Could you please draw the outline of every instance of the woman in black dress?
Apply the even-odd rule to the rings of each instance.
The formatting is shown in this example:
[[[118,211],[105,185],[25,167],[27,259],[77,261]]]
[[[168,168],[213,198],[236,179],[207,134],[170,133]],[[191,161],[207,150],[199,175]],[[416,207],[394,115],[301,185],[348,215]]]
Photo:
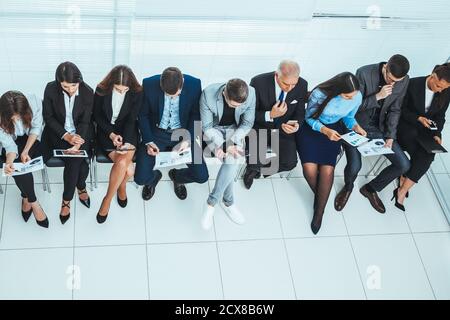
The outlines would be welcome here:
[[[44,90],[43,115],[45,126],[42,137],[44,153],[44,161],[47,162],[53,155],[53,149],[65,149],[72,153],[81,150],[90,151],[90,140],[92,136],[92,126],[93,90],[84,82],[80,71],[76,65],[70,62],[64,62],[59,65],[56,71],[55,81],[49,82]],[[89,172],[89,166],[86,158],[74,157],[62,157],[65,164],[64,171],[64,189],[60,214],[61,223],[64,224],[70,218],[70,203],[74,196],[75,188],[77,188],[79,199],[82,204],[89,208],[90,200],[86,188],[86,182]]]
[[[120,65],[113,68],[100,84],[97,87],[94,99],[94,117],[97,128],[97,132],[96,137],[97,147],[102,149],[114,163],[111,170],[108,189],[97,215],[97,219],[98,223],[103,223],[107,217],[112,199],[117,195],[117,202],[123,208],[127,205],[126,186],[127,181],[134,175],[134,170],[133,159],[139,138],[137,126],[137,116],[140,106],[142,88],[131,69],[125,65]]]

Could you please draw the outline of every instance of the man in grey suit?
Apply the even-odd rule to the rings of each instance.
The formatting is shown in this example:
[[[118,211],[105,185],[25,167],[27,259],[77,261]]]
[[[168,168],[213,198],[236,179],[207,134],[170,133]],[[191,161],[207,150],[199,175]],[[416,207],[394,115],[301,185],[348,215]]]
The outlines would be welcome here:
[[[204,135],[208,143],[208,148],[223,162],[217,177],[214,188],[208,197],[201,223],[203,228],[207,231],[212,226],[215,207],[219,202],[231,220],[238,224],[243,224],[246,220],[234,204],[233,193],[234,178],[239,168],[241,163],[245,162],[244,149],[244,138],[249,133],[253,126],[255,118],[255,111],[256,97],[254,88],[250,87],[242,79],[231,79],[227,83],[213,84],[204,89],[200,99],[200,113]]]
[[[370,202],[373,208],[381,213],[385,213],[385,206],[377,194],[399,176],[408,171],[410,164],[408,159],[396,140],[397,128],[400,116],[402,102],[406,93],[409,80],[408,74],[409,68],[409,63],[406,57],[396,54],[386,62],[364,66],[357,70],[356,75],[360,83],[360,90],[363,96],[363,101],[356,116],[357,121],[367,132],[367,137],[371,139],[384,139],[387,147],[391,148],[394,153],[385,155],[392,163],[371,181],[363,186],[360,191]],[[347,162],[344,173],[345,185],[335,198],[335,209],[340,212],[345,206],[351,194],[355,180],[362,166],[360,153],[357,149],[348,145],[344,145]]]

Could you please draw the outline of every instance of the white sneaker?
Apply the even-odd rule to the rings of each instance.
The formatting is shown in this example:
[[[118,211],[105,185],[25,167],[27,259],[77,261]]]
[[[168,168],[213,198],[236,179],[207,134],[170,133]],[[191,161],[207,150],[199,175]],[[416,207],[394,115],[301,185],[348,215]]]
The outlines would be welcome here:
[[[201,223],[202,227],[204,230],[208,230],[212,227],[213,223],[213,219],[214,215],[215,207],[211,207],[210,205],[206,204],[206,207],[205,207],[203,216],[201,220]]]
[[[231,220],[237,224],[241,225],[245,223],[245,218],[239,210],[234,204],[230,206],[226,206],[222,201],[221,204],[223,209]]]

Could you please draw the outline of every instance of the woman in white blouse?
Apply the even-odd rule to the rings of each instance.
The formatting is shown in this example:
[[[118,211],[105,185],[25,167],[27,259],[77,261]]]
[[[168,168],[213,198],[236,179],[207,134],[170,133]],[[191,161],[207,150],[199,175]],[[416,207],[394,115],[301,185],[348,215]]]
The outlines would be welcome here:
[[[142,88],[131,69],[125,65],[120,65],[113,68],[103,80],[98,84],[94,98],[94,120],[97,125],[96,142],[96,146],[101,149],[114,163],[111,170],[108,189],[97,215],[97,222],[102,223],[106,221],[112,199],[116,196],[118,204],[123,208],[127,206],[126,184],[130,177],[134,176],[134,165],[132,163],[139,137],[137,126],[137,115],[140,107]]]
[[[8,91],[0,97],[0,143],[3,147],[2,154],[2,161],[5,161],[4,171],[8,176],[15,172],[14,162],[27,162],[34,158],[41,156],[40,144],[38,140],[42,127],[42,116],[40,103],[31,107],[27,99],[21,92],[15,91]],[[33,173],[26,173],[28,174],[12,176],[21,192],[22,200],[22,213],[23,219],[27,222],[33,212],[37,223],[41,227],[48,228],[49,224],[48,218],[37,200],[34,188]]]
[[[92,123],[93,91],[83,80],[82,75],[78,67],[71,62],[67,61],[59,65],[55,73],[55,81],[49,82],[44,90],[43,109],[43,116],[45,125],[42,136],[43,151],[45,163],[52,157],[54,149],[64,149],[75,153],[79,150],[90,152],[90,144],[92,137]],[[86,182],[89,172],[89,166],[86,158],[76,157],[63,157],[64,165],[63,179],[64,185],[60,215],[60,223],[64,224],[70,219],[70,205],[76,189],[78,194],[79,201],[88,208],[90,207],[90,199],[86,189]]]

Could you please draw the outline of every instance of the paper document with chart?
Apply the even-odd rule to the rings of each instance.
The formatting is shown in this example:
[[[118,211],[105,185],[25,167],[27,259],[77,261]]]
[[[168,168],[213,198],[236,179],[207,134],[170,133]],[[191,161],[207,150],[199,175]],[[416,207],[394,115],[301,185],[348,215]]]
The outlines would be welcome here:
[[[346,134],[340,136],[345,142],[354,147],[357,147],[363,144],[368,141],[369,141],[369,139],[353,131],[350,132]]]
[[[191,149],[187,149],[189,150],[186,150],[181,153],[175,152],[177,151],[165,152],[160,152],[156,155],[155,164],[155,169],[180,165],[190,163],[192,162],[192,158]]]
[[[24,163],[15,163],[13,164],[14,168],[14,172],[9,176],[16,176],[25,174],[30,173],[36,171],[42,170],[44,167],[43,157],[41,156]],[[5,177],[6,176],[5,171],[5,162],[3,165],[3,177]]]
[[[363,157],[374,156],[388,154],[392,154],[394,153],[391,148],[385,147],[385,141],[382,139],[374,139],[361,145],[357,148]]]

